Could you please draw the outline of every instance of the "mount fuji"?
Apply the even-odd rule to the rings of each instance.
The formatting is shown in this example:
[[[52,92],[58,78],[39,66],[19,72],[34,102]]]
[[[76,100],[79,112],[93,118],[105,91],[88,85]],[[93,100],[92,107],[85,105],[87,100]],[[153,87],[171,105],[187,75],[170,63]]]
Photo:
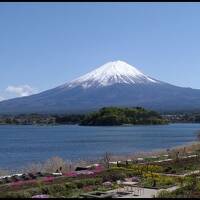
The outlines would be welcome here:
[[[122,61],[116,61],[107,63],[100,67],[70,82],[50,90],[45,91],[41,93],[25,97],[12,99],[0,102],[0,114],[26,114],[31,113],[50,114],[73,113],[78,113],[92,111],[107,106],[112,106],[131,107],[140,106],[158,111],[187,111],[200,110],[200,90],[196,89],[179,87],[155,79],[144,74],[134,67]]]

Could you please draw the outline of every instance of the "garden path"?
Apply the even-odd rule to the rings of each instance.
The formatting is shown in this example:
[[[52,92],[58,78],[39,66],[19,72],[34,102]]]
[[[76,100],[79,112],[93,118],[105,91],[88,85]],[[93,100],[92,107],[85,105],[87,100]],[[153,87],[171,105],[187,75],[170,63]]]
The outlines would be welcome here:
[[[153,197],[158,195],[159,192],[164,190],[167,191],[171,192],[179,188],[179,186],[173,186],[173,187],[166,189],[158,189],[160,190],[156,189],[142,188],[141,189],[143,190],[142,194],[138,196],[134,196],[134,194],[123,195],[125,196],[122,197],[118,197],[121,198],[153,198]]]

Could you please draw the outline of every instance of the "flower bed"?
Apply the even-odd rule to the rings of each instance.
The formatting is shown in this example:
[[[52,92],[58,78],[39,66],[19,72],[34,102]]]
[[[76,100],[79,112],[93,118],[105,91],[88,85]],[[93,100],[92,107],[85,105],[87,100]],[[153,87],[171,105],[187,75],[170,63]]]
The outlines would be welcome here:
[[[14,188],[16,188],[26,185],[33,185],[37,183],[37,181],[35,180],[28,180],[24,181],[19,181],[11,183],[8,185]]]
[[[52,183],[53,182],[55,178],[51,176],[48,176],[43,178],[43,182],[48,183]]]

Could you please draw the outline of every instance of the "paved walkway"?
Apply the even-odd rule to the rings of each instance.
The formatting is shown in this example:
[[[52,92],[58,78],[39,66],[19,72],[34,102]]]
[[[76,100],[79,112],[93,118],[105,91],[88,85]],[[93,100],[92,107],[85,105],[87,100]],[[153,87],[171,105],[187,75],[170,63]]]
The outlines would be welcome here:
[[[184,174],[171,174],[157,173],[157,174],[165,176],[179,177],[184,177],[189,175],[198,174],[200,173],[200,170],[194,170],[196,171],[192,171]]]
[[[143,188],[143,193],[142,194],[138,196],[135,196],[132,194],[130,194],[119,198],[151,198],[158,193],[158,190],[154,189],[151,189]]]
[[[160,191],[167,191],[171,192],[179,188],[179,186],[173,186],[173,187],[166,189],[152,189],[144,188],[139,188],[140,190],[141,189],[142,192],[141,193],[139,196],[134,196],[134,193],[125,195],[122,197],[117,197],[120,198],[154,198],[152,197],[157,196]],[[137,188],[136,186],[135,189],[138,189],[138,186]],[[112,192],[116,191],[115,192],[118,190],[114,190]]]
[[[158,195],[159,192],[163,191],[167,191],[171,192],[179,188],[179,186],[173,186],[173,187],[166,189],[150,189],[146,188],[134,187],[133,188],[137,189],[137,188],[141,189],[142,192],[141,193],[139,196],[134,196],[134,193],[125,195],[122,197],[117,197],[120,198],[153,198],[153,197]],[[194,174],[199,174],[200,172],[200,170],[194,170],[196,171],[192,171],[181,175],[173,174],[166,174],[158,173],[161,175],[170,176],[179,177],[183,177]],[[116,191],[118,190],[114,190],[112,191]]]

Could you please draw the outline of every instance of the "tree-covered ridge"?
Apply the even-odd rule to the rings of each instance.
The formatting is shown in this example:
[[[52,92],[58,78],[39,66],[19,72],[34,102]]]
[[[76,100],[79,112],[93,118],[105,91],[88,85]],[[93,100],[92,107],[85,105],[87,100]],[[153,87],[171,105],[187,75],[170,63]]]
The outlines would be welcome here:
[[[87,125],[96,126],[100,125],[104,126],[108,125],[112,125],[135,124],[161,124],[166,123],[167,119],[163,119],[157,112],[144,109],[140,107],[132,108],[107,107],[104,107],[98,111],[86,114],[76,114],[54,115],[50,115],[32,114],[28,115],[8,116],[0,116],[0,124],[17,124],[21,125],[42,124],[56,125],[61,124],[72,124]]]
[[[100,126],[113,125],[134,124],[164,124],[168,122],[162,118],[157,112],[145,109],[140,107],[132,108],[127,108],[109,107],[105,107],[96,112],[94,112],[87,115],[85,117],[81,122],[80,125]]]

